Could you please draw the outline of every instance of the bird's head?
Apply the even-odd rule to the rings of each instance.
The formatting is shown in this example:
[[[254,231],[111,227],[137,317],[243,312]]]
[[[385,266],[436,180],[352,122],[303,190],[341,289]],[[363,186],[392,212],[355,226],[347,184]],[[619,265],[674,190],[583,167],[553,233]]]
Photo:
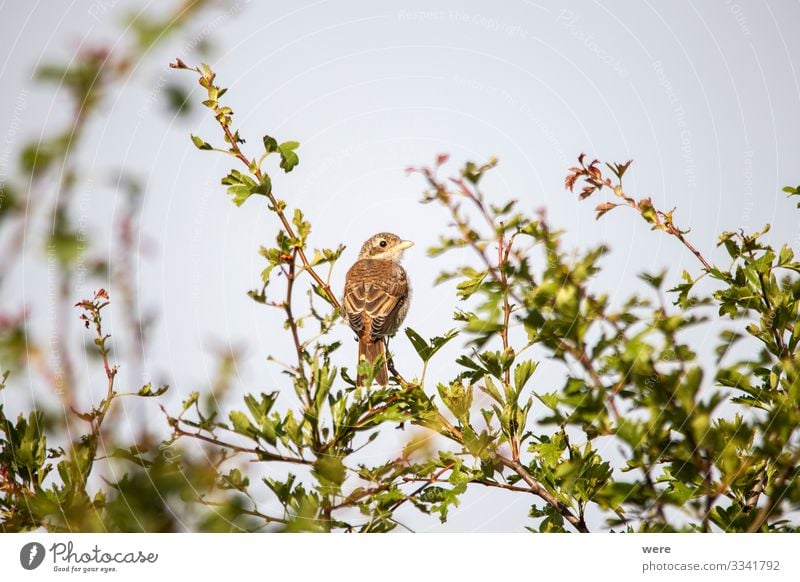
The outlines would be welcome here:
[[[394,234],[385,232],[376,234],[367,240],[363,245],[359,255],[359,259],[369,259],[390,260],[396,262],[400,261],[405,250],[411,247],[414,243],[410,241],[404,240]]]

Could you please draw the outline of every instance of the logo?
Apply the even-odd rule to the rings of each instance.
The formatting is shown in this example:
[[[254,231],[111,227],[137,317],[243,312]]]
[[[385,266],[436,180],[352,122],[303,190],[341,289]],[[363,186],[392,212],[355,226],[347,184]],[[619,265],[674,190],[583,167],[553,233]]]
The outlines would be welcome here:
[[[45,549],[43,545],[37,542],[30,542],[23,546],[20,552],[20,562],[23,568],[27,570],[33,570],[41,565],[45,557]]]

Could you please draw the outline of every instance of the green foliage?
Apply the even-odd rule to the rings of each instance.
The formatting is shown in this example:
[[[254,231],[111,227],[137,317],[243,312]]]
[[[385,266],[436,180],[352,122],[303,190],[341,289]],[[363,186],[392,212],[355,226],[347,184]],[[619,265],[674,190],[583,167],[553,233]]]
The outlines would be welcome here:
[[[597,160],[586,164],[582,155],[566,182],[569,189],[583,179],[582,199],[609,188],[620,201],[597,206],[598,219],[620,205],[635,209],[651,227],[673,237],[695,254],[703,268],[698,277],[688,273],[669,291],[680,311],[670,312],[660,299],[669,273],[641,274],[651,297],[611,298],[588,287],[609,250],[602,245],[577,254],[561,249],[561,233],[551,228],[544,216],[527,216],[513,202],[489,203],[477,186],[497,162],[466,164],[459,177],[444,181],[437,174],[448,157],[439,155],[435,167],[414,169],[429,184],[422,202],[442,204],[456,228],[428,252],[435,258],[455,249],[471,248],[477,260],[441,274],[439,281],[454,279],[461,306],[453,315],[458,327],[428,341],[409,327],[404,333],[423,362],[420,378],[408,381],[394,369],[390,387],[369,389],[356,385],[345,368],[338,371],[331,358],[339,345],[323,342],[336,319],[338,305],[315,267],[326,262],[332,267],[342,251],[315,251],[311,262],[305,256],[311,228],[302,211],[295,209],[289,220],[286,203],[268,192],[269,208],[280,224],[275,247],[260,250],[268,263],[261,276],[265,286],[250,295],[265,305],[283,310],[298,362],[285,365],[300,407],[273,411],[273,399],[259,409],[251,396],[246,401],[251,416],[233,410],[230,425],[201,416],[198,420],[171,419],[179,436],[195,436],[181,426],[203,430],[203,440],[224,447],[233,446],[220,431],[231,431],[253,442],[246,450],[259,460],[307,466],[306,481],[294,474],[265,482],[285,511],[267,520],[289,531],[351,530],[386,531],[396,527],[395,512],[405,503],[445,521],[469,485],[504,488],[534,496],[532,531],[588,531],[586,512],[605,517],[610,527],[651,531],[695,530],[758,531],[785,528],[779,517],[796,506],[795,467],[798,456],[797,343],[798,266],[788,245],[776,252],[760,241],[763,234],[725,233],[720,240],[734,262],[727,270],[712,266],[673,222],[673,213],[657,210],[649,199],[636,200],[626,194],[621,181],[632,163],[607,165],[617,182],[604,177]],[[723,330],[710,391],[707,368],[681,337],[688,328],[708,323],[707,309],[714,304],[721,315],[749,321],[744,330],[762,345],[759,357],[726,364],[733,344],[746,336],[732,329]],[[430,431],[429,446],[410,441],[400,458],[374,466],[349,466],[348,455],[371,444],[384,424],[408,422]],[[457,357],[452,379],[437,383],[436,399],[425,388],[426,367],[443,346],[459,335],[467,339],[467,349]],[[563,365],[565,378],[561,388],[536,385],[534,375],[538,362],[521,355],[531,349]],[[229,152],[249,168],[250,177],[237,173],[224,182],[248,195],[262,178],[261,161],[252,162],[233,138]],[[297,316],[290,301],[298,275],[309,275],[311,314]],[[597,443],[607,437],[625,450],[626,463],[616,467]],[[270,300],[266,289],[276,271],[283,275],[287,291]],[[278,151],[286,167],[282,145],[267,135],[262,157]],[[358,506],[366,521],[342,521],[337,513]],[[709,297],[695,293],[701,278],[720,283]],[[307,340],[300,334],[307,319],[316,320],[320,333]],[[213,88],[213,71],[200,67],[201,84]],[[333,310],[327,314],[312,305],[315,296],[323,297]],[[375,366],[362,361],[357,372],[371,379]],[[217,117],[226,135],[234,135],[227,116]],[[763,411],[762,417],[746,414],[735,407]],[[243,477],[228,479],[245,489]],[[466,203],[481,220],[476,225]],[[408,460],[426,450],[420,461]]]
[[[299,158],[295,150],[300,146],[299,142],[293,141],[285,142],[277,146],[278,154],[279,152],[281,158],[280,167],[287,173],[291,171],[299,164]]]
[[[787,193],[789,197],[798,196],[800,196],[800,186],[794,187],[788,186],[783,188],[783,191]],[[797,207],[800,208],[800,201],[797,202]]]
[[[417,353],[423,361],[427,363],[439,350],[451,340],[457,336],[458,332],[455,330],[450,330],[446,332],[441,336],[435,337],[428,341],[424,340],[420,335],[410,328],[406,328],[405,332],[409,340]]]
[[[180,2],[154,17],[140,10],[130,29],[143,45],[125,42],[108,48],[97,44],[82,46],[62,62],[44,62],[35,72],[34,79],[59,91],[55,99],[67,117],[59,124],[42,128],[37,139],[19,147],[17,172],[10,169],[9,184],[0,184],[0,216],[2,229],[2,274],[15,272],[14,263],[24,256],[26,261],[36,256],[20,252],[25,224],[42,222],[51,225],[38,244],[51,281],[46,305],[55,318],[52,334],[43,339],[28,317],[42,314],[41,294],[32,293],[17,311],[8,300],[0,316],[0,371],[5,369],[0,385],[7,408],[0,407],[0,532],[35,531],[180,531],[190,522],[207,531],[250,530],[260,527],[246,511],[241,497],[215,488],[219,463],[227,459],[227,453],[197,456],[149,432],[151,424],[136,420],[119,431],[119,398],[145,398],[148,418],[158,411],[156,401],[168,388],[146,385],[128,392],[117,389],[117,367],[110,362],[111,338],[101,331],[101,312],[108,308],[108,297],[103,291],[79,304],[83,324],[94,332],[86,345],[88,376],[77,372],[74,357],[82,354],[72,346],[77,319],[70,316],[76,293],[75,276],[81,276],[81,287],[99,276],[119,289],[121,333],[130,333],[128,345],[148,345],[147,322],[137,318],[140,305],[131,277],[135,277],[137,213],[142,197],[141,182],[124,169],[93,166],[89,173],[79,152],[92,118],[107,110],[106,99],[136,71],[148,71],[147,58],[153,45],[185,27],[210,1]],[[90,179],[113,174],[115,179],[92,185],[118,190],[113,224],[76,223],[80,192]],[[166,85],[160,92],[177,112],[186,113],[186,93],[174,85]],[[100,371],[105,395],[89,402],[98,385],[94,372]],[[91,241],[84,234],[105,228],[107,235]],[[213,500],[199,497],[198,491],[213,491]],[[7,410],[13,406],[24,410],[14,418]],[[137,362],[125,360],[125,370],[135,370]],[[114,353],[126,358],[131,356],[124,346]],[[0,276],[0,286],[8,280]]]
[[[251,195],[258,193],[266,194],[271,188],[268,181],[263,181],[259,184],[247,175],[243,174],[237,170],[233,169],[227,176],[222,179],[221,183],[228,186],[227,190],[233,201],[237,206],[241,206]],[[199,148],[202,149],[212,149],[210,148]]]
[[[101,289],[93,299],[79,302],[85,326],[95,332],[95,347],[103,362],[108,386],[105,398],[87,412],[74,413],[88,425],[88,431],[72,442],[68,449],[49,447],[45,430],[50,424],[41,410],[34,410],[27,417],[21,413],[15,421],[8,419],[0,405],[0,473],[3,477],[0,489],[0,532],[20,531],[44,527],[51,531],[178,531],[180,521],[175,520],[175,510],[166,504],[173,498],[202,502],[195,493],[212,486],[217,475],[215,467],[199,464],[167,442],[154,446],[142,444],[112,451],[108,458],[121,460],[134,466],[108,487],[92,486],[90,477],[97,462],[99,444],[106,441],[104,422],[116,400],[124,396],[152,398],[166,393],[166,385],[154,390],[149,383],[135,393],[123,394],[113,389],[117,368],[109,363],[108,335],[102,330],[102,311],[109,306],[108,295]],[[0,382],[0,391],[5,388],[8,377],[7,371]],[[242,521],[241,527],[254,527]],[[186,480],[187,475],[192,475],[192,482]]]
[[[276,220],[273,241],[262,247],[261,287],[247,294],[267,309],[279,310],[284,322],[280,333],[292,350],[290,361],[269,360],[284,372],[282,383],[248,392],[238,405],[219,404],[214,394],[189,393],[177,411],[164,410],[170,436],[112,448],[104,459],[97,454],[119,397],[156,398],[168,389],[147,384],[133,393],[119,393],[101,313],[110,304],[104,290],[79,304],[105,374],[106,394],[97,404],[75,414],[89,428],[69,447],[48,447],[47,416],[39,409],[8,420],[0,407],[0,524],[5,532],[45,527],[51,530],[171,531],[169,497],[179,499],[202,531],[248,530],[385,532],[397,528],[404,512],[415,510],[445,522],[471,487],[490,487],[530,499],[528,531],[797,531],[796,512],[800,507],[800,355],[800,266],[790,245],[772,246],[761,233],[724,232],[719,240],[720,263],[701,253],[674,222],[673,215],[627,193],[622,182],[632,163],[603,165],[580,156],[565,182],[582,200],[608,191],[612,198],[594,207],[598,219],[621,206],[635,211],[653,229],[683,245],[698,261],[698,271],[641,273],[642,289],[628,297],[609,297],[593,281],[610,249],[603,245],[577,251],[563,249],[562,233],[552,228],[544,213],[530,214],[515,201],[492,201],[479,187],[498,161],[469,162],[451,179],[440,177],[448,156],[439,155],[433,167],[411,168],[426,184],[422,202],[442,206],[453,225],[428,252],[432,258],[467,249],[470,257],[438,277],[455,282],[453,328],[428,340],[409,327],[404,334],[420,361],[395,362],[389,349],[386,360],[392,376],[387,386],[371,385],[378,363],[361,362],[355,370],[344,366],[355,354],[332,337],[341,309],[329,282],[344,246],[313,248],[311,217],[276,194],[263,163],[274,152],[284,173],[298,167],[297,143],[264,136],[251,156],[222,98],[226,93],[209,66],[190,67],[178,59],[171,67],[192,72],[207,95],[203,103],[220,126],[222,148],[191,135],[195,147],[229,156],[236,165],[221,181],[237,206],[256,194],[266,200],[261,208]],[[686,338],[699,326],[719,333],[715,362],[704,361]],[[456,337],[464,342],[450,369],[434,382],[426,380],[429,364],[449,351]],[[406,446],[389,458],[374,452],[383,433],[405,428]],[[124,464],[124,475],[109,486],[91,485],[100,461]],[[143,47],[167,29],[144,22],[136,29]],[[562,371],[559,381],[535,372],[543,360]],[[247,467],[269,465],[269,476],[256,479]],[[190,453],[201,446],[203,463]],[[28,171],[39,168],[38,153]]]

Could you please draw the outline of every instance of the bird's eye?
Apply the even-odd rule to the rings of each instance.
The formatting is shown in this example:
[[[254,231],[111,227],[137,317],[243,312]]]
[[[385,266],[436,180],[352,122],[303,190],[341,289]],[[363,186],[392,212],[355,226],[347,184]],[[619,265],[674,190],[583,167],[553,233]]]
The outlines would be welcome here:
[[[387,246],[387,242],[385,240],[381,240],[379,244],[380,247],[385,248]]]

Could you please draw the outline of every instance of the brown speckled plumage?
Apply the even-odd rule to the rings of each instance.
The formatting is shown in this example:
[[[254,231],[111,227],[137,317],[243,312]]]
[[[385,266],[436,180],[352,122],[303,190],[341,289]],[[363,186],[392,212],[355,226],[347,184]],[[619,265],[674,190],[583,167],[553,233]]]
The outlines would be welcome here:
[[[375,381],[382,385],[388,384],[388,372],[386,364],[385,339],[396,333],[406,316],[410,301],[410,287],[405,270],[399,263],[403,251],[413,244],[390,233],[379,233],[364,243],[359,258],[347,273],[342,306],[346,320],[358,337],[359,347],[359,361],[364,358],[373,363],[378,356],[384,356],[383,364],[375,373]],[[358,377],[359,384],[364,379]]]

